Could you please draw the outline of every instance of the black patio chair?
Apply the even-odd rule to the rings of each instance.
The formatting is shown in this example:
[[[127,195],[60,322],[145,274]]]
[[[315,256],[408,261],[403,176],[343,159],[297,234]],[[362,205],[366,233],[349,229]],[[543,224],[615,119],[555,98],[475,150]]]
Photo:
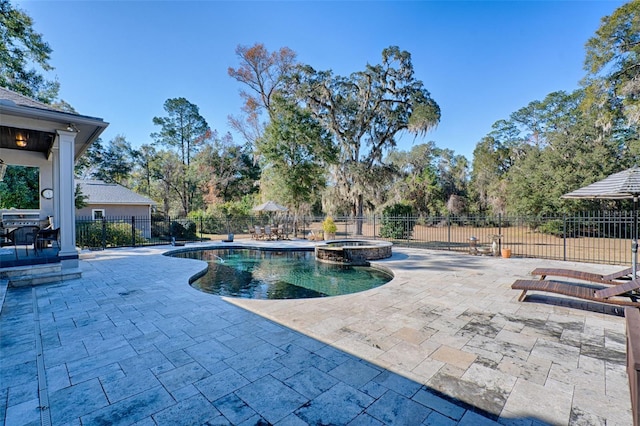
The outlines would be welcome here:
[[[40,228],[37,226],[22,226],[24,227],[19,227],[13,230],[7,234],[7,239],[11,241],[15,252],[16,260],[18,260],[18,245],[24,245],[26,254],[28,257],[28,251],[29,245],[33,245],[35,252],[35,243],[36,237]]]
[[[35,242],[35,250],[41,250],[48,247],[50,243],[52,248],[56,245],[59,252],[60,248],[59,236],[60,228],[53,229],[43,229],[38,231]]]

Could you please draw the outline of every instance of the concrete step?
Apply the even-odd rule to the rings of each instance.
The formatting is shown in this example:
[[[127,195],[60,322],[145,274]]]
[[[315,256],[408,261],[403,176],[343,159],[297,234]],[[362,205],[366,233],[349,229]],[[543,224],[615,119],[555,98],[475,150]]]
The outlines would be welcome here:
[[[76,268],[62,269],[60,263],[56,264],[34,265],[27,267],[22,267],[4,268],[0,274],[0,279],[8,280],[10,287],[20,287],[59,282],[67,280],[76,279],[81,277],[81,272],[80,268]]]
[[[50,264],[43,264],[23,266],[17,266],[6,268],[0,269],[0,279],[9,279],[13,277],[31,275],[38,275],[45,274],[58,273],[61,269],[61,263],[52,263]]]

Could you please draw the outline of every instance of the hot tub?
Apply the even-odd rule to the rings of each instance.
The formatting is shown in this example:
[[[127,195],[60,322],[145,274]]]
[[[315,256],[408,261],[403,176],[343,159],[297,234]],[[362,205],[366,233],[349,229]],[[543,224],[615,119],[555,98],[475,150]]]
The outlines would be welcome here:
[[[315,246],[315,254],[316,260],[323,262],[350,265],[368,265],[368,260],[376,260],[390,257],[392,254],[392,243],[387,241],[365,240],[332,240],[322,244]]]

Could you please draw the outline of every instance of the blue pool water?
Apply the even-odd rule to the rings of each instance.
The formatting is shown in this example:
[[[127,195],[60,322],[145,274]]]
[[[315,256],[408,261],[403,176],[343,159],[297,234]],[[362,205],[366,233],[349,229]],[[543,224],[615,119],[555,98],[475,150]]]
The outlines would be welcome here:
[[[207,273],[193,282],[192,286],[204,292],[225,296],[259,299],[287,299],[324,297],[354,293],[380,286],[393,278],[390,273],[370,267],[336,265],[317,262],[312,251],[268,251],[248,249],[217,249],[191,251],[173,254],[177,257],[205,260],[210,264]]]

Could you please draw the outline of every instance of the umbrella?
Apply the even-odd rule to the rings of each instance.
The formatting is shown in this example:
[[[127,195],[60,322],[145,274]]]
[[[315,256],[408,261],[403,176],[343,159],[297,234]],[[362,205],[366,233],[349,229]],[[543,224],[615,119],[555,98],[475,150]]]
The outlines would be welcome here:
[[[251,209],[254,211],[261,212],[269,212],[269,221],[272,222],[271,212],[288,212],[287,208],[278,204],[273,201],[268,201]]]
[[[255,211],[278,212],[285,212],[289,210],[285,207],[280,205],[272,201],[267,201],[267,202],[253,208],[252,210]]]
[[[561,198],[582,199],[633,199],[633,219],[632,242],[632,267],[633,277],[636,278],[637,264],[638,238],[637,231],[637,205],[640,194],[640,168],[636,166],[618,173],[612,174],[604,179],[566,194]]]

